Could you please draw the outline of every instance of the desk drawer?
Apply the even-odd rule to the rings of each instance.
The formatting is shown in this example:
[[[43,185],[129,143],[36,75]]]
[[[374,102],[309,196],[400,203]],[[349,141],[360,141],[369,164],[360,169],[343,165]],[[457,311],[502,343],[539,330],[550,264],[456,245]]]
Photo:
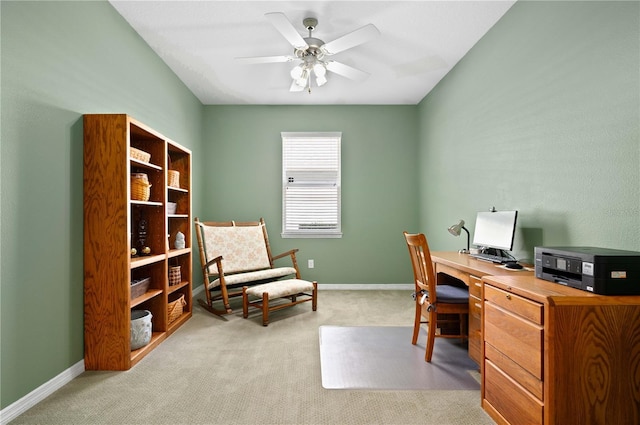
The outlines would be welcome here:
[[[478,330],[474,331],[470,329],[469,331],[468,346],[468,354],[471,359],[480,366],[482,360],[481,355],[481,347],[482,341],[481,332]]]
[[[483,305],[484,311],[484,342],[491,345],[538,379],[542,381],[543,343],[543,331],[542,327],[524,319],[486,300]]]
[[[471,275],[469,275],[469,294],[476,297],[481,299],[482,297],[482,282],[481,278]]]
[[[543,423],[543,403],[527,391],[497,367],[490,360],[485,360],[484,375],[485,386],[484,399],[512,425],[519,425],[523,424],[534,425]]]
[[[469,300],[469,316],[475,318],[480,322],[482,315],[481,317],[482,311],[482,303],[481,299],[470,295]]]
[[[469,300],[468,332],[468,347],[469,357],[477,363],[481,364],[481,345],[482,341],[481,328],[481,301],[480,299],[470,295]]]
[[[543,305],[528,299],[497,288],[490,285],[485,285],[484,290],[484,298],[489,301],[505,309],[514,314],[516,314],[536,324],[541,325],[543,324]]]
[[[502,353],[490,344],[485,344],[485,353],[484,351],[485,360],[489,360],[497,367],[537,398],[543,401],[544,389],[542,380],[532,375],[508,357]]]

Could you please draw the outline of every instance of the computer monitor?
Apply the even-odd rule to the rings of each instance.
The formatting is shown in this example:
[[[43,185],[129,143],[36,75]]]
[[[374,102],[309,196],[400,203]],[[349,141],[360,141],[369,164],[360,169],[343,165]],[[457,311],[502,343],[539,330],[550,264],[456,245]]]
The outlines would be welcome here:
[[[509,251],[513,249],[513,243],[515,232],[517,215],[517,211],[492,211],[487,212],[478,212],[477,214],[474,233],[473,244],[482,247]]]

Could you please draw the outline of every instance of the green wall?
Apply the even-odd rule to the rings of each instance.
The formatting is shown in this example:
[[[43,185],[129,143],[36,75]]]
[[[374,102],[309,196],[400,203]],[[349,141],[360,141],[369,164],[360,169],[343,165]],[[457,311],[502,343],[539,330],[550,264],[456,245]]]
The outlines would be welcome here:
[[[202,105],[107,2],[20,2],[2,1],[0,5],[1,21],[1,84],[2,88],[1,167],[1,334],[0,405],[3,409],[83,359],[83,265],[82,113],[127,113],[167,136],[197,152],[201,141]]]
[[[273,252],[278,253],[293,248],[300,248],[298,256],[303,277],[325,284],[330,283],[370,284],[411,282],[410,265],[401,231],[416,229],[418,224],[417,195],[418,191],[416,154],[417,126],[416,106],[206,106],[205,110],[203,155],[207,164],[204,178],[201,220],[254,220],[264,216]],[[281,239],[282,186],[281,131],[342,131],[342,223],[343,237],[339,239]],[[314,258],[315,269],[307,269],[307,261]]]
[[[517,208],[521,213],[516,252],[526,258],[537,244],[591,245],[640,250],[640,165],[639,2],[518,2],[418,106],[202,106],[107,2],[14,2],[1,1],[1,147],[0,348],[0,408],[4,408],[82,360],[82,113],[127,113],[194,151],[194,213],[205,219],[252,219],[265,217],[275,252],[298,246],[304,275],[323,283],[407,283],[411,279],[401,231],[425,231],[433,249],[459,249],[464,239],[451,237],[445,229],[460,217],[472,223],[477,210]],[[343,239],[280,239],[281,187],[280,131],[343,131]],[[316,260],[316,269],[306,270],[307,258]]]
[[[526,2],[519,1],[419,105],[420,135],[421,227],[428,236],[432,249],[459,249],[467,242],[451,236],[444,230],[459,218],[466,220],[473,235],[475,214],[492,206],[502,210],[517,209],[520,215],[515,251],[518,258],[532,258],[535,245],[596,246],[640,251],[640,59],[640,11],[638,2]]]

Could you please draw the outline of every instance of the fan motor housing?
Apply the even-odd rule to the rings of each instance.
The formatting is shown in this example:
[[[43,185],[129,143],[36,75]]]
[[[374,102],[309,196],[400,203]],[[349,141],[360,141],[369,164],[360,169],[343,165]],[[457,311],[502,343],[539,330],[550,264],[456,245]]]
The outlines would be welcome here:
[[[324,41],[314,37],[308,37],[303,39],[305,40],[305,41],[309,47],[308,51],[309,50],[319,50],[321,46],[325,44]]]
[[[301,58],[309,56],[313,56],[319,58],[323,58],[324,54],[320,48],[325,44],[324,41],[317,38],[312,37],[303,38],[309,47],[303,50],[301,49],[295,49],[294,52],[297,57]]]

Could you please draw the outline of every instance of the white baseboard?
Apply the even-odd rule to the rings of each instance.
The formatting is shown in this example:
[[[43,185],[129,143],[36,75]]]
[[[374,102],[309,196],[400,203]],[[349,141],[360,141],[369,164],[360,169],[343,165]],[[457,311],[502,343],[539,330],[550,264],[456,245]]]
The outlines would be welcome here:
[[[5,425],[43,400],[84,372],[84,359],[77,363],[15,402],[0,411],[0,424]]]

